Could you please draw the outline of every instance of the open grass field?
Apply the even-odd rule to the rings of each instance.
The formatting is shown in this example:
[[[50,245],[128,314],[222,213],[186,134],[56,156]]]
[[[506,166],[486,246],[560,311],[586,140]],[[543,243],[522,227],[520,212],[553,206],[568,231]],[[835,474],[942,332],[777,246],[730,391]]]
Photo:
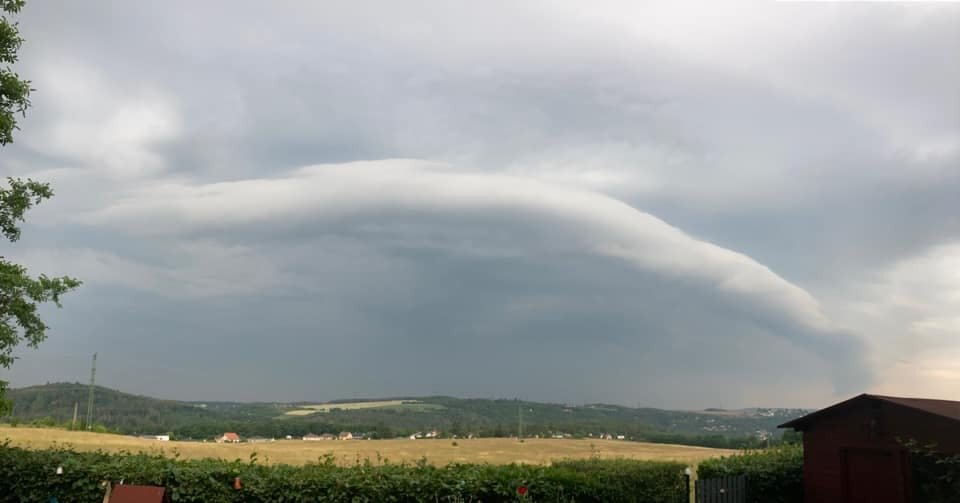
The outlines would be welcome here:
[[[704,459],[731,453],[735,451],[699,447],[606,440],[544,439],[526,439],[523,443],[510,439],[457,439],[457,447],[449,439],[413,440],[409,439],[328,441],[279,440],[266,443],[223,444],[195,442],[160,442],[119,435],[37,428],[0,426],[0,441],[8,438],[13,445],[28,448],[46,448],[55,445],[69,445],[72,449],[82,451],[103,450],[111,452],[124,451],[161,453],[172,456],[175,451],[183,458],[196,458],[249,459],[251,453],[256,452],[259,460],[265,463],[305,464],[328,454],[334,455],[338,463],[351,464],[368,459],[376,464],[378,456],[393,463],[412,462],[424,457],[433,464],[442,465],[458,462],[504,464],[513,462],[545,465],[553,460],[568,458],[587,458],[594,455],[604,458],[625,458],[659,460],[676,460],[694,464]]]

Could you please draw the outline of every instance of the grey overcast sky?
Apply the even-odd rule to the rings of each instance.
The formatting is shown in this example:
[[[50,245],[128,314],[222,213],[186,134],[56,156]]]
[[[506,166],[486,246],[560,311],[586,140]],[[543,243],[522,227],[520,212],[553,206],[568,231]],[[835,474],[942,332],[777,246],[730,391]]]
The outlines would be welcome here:
[[[16,385],[87,379],[91,352],[99,352],[98,382],[122,390],[167,398],[268,401],[435,394],[673,407],[820,406],[862,391],[960,399],[960,4],[773,2],[216,2],[33,1],[18,15],[26,42],[17,69],[37,89],[16,143],[0,151],[3,174],[51,181],[57,196],[31,212],[21,241],[2,250],[37,273],[71,274],[86,282],[60,309],[44,309],[53,328],[39,350],[19,350],[20,360],[1,376]]]

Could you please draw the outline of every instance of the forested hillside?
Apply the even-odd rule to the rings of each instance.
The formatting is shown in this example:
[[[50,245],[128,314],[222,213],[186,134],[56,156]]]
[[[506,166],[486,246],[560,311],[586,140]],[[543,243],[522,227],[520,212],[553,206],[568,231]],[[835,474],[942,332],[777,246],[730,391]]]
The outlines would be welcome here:
[[[103,387],[97,386],[94,393],[95,421],[111,428],[126,432],[150,431],[171,431],[179,425],[201,420],[219,418],[217,414],[192,404],[129,394]],[[61,424],[72,421],[75,403],[78,407],[78,422],[82,422],[85,416],[89,389],[87,385],[76,383],[56,383],[39,386],[34,386],[10,390],[8,396],[13,402],[12,418],[22,421],[43,420]]]
[[[181,438],[209,438],[225,431],[236,431],[244,436],[282,437],[286,435],[299,436],[309,433],[334,433],[345,430],[385,438],[435,430],[446,436],[515,436],[522,418],[524,434],[547,436],[564,434],[579,437],[613,434],[639,440],[727,447],[759,445],[767,435],[777,435],[776,425],[806,412],[798,409],[754,409],[738,411],[675,411],[596,404],[588,405],[568,405],[501,399],[464,399],[448,397],[402,397],[393,399],[395,404],[363,408],[354,400],[352,406],[345,401],[327,403],[329,411],[313,412],[309,403],[180,402],[133,395],[101,387],[96,387],[94,422],[116,431],[133,434],[170,432]],[[75,403],[79,405],[81,420],[85,414],[88,387],[78,383],[59,383],[10,390],[15,409],[7,421],[22,422],[40,421],[46,424],[65,424],[71,421]]]

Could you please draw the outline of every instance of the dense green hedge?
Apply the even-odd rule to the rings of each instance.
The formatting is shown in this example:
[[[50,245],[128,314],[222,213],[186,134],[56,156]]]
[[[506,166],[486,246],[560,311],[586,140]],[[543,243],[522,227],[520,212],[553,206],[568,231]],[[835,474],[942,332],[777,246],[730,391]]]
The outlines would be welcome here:
[[[683,464],[671,462],[647,462],[628,460],[589,460],[560,462],[548,467],[525,465],[455,465],[437,468],[423,462],[411,465],[359,463],[351,467],[337,467],[330,458],[302,467],[283,465],[266,466],[252,461],[181,460],[143,454],[78,453],[64,449],[30,451],[1,444],[0,449],[0,502],[48,501],[55,496],[60,503],[83,502],[100,502],[103,494],[99,484],[103,480],[166,486],[176,502],[271,502],[344,501],[357,502],[472,501],[495,502],[522,500],[556,502],[608,502],[613,501],[671,503],[684,500]],[[241,477],[242,490],[231,487],[235,477]],[[525,487],[525,495],[517,494],[520,487]],[[55,473],[58,466],[63,468],[63,474]]]
[[[801,503],[803,499],[802,469],[803,465],[803,451],[801,445],[784,445],[778,447],[757,451],[749,451],[742,454],[707,460],[701,463],[698,468],[698,477],[704,479],[732,475],[747,475],[748,502],[757,503]]]
[[[910,453],[910,458],[913,475],[914,489],[917,501],[928,503],[956,503],[960,497],[960,454],[948,454],[940,451],[936,444],[923,444],[910,440],[903,443]]]

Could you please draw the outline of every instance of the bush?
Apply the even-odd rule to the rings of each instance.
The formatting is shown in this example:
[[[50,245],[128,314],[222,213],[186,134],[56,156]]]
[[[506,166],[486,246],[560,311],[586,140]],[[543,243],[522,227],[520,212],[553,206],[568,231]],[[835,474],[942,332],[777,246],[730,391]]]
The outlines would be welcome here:
[[[803,451],[801,445],[785,445],[764,450],[750,451],[736,455],[707,460],[701,463],[698,468],[698,478],[705,479],[733,475],[747,475],[748,501],[756,503],[801,503],[803,499],[803,483],[802,479],[803,461]]]
[[[0,443],[0,502],[47,501],[53,496],[63,503],[101,501],[103,493],[99,482],[103,480],[166,486],[173,502],[346,502],[484,501],[497,502],[522,500],[560,502],[667,502],[682,501],[685,489],[681,463],[622,460],[562,461],[551,466],[464,464],[436,467],[421,462],[413,465],[360,463],[351,467],[337,467],[331,457],[303,467],[284,465],[264,466],[255,461],[181,460],[146,454],[79,453],[64,449],[31,451],[13,447]],[[241,479],[242,490],[231,487],[236,476]],[[63,474],[56,474],[57,466],[62,466]]]
[[[957,495],[960,495],[960,454],[947,454],[940,451],[935,444],[924,445],[911,440],[903,443],[910,453],[910,458],[915,491],[918,500],[927,503],[949,503],[957,501]]]

